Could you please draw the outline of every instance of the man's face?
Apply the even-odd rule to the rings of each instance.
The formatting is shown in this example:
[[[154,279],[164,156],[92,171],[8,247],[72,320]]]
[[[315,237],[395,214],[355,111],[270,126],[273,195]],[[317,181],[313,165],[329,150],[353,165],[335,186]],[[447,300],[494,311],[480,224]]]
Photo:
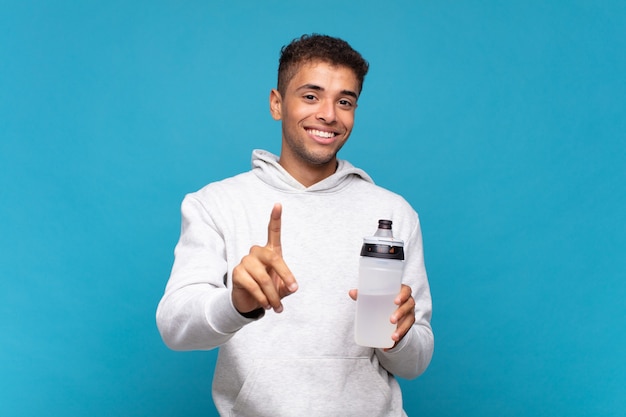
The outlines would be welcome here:
[[[276,90],[272,90],[270,97],[270,109],[273,117],[277,120],[282,120],[282,146],[280,162],[292,175],[303,169],[314,171],[326,176],[330,175],[336,170],[336,155],[347,140],[352,130],[359,89],[359,83],[353,71],[347,67],[331,65],[321,61],[301,64],[297,74],[289,81],[283,96]]]

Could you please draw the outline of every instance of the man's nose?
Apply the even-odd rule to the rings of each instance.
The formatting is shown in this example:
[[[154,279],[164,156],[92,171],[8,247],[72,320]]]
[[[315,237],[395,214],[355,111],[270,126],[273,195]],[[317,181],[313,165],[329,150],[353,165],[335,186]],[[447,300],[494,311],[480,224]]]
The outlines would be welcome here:
[[[334,122],[336,117],[335,104],[331,101],[325,101],[321,103],[316,116],[316,119],[323,121],[328,124]]]

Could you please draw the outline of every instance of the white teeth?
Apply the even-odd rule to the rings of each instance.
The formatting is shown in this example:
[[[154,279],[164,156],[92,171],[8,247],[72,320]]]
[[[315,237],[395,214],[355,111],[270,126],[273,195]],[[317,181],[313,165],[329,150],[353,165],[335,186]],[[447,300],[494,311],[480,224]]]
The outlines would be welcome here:
[[[327,132],[313,129],[309,129],[308,132],[313,135],[325,138],[330,138],[335,136],[335,133],[331,132]]]

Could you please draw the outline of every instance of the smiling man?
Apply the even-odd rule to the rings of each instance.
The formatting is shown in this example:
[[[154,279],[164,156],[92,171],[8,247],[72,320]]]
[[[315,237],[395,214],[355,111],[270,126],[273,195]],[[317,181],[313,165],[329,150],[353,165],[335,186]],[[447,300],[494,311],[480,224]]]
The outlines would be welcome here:
[[[316,59],[302,62],[297,72],[281,91],[274,89],[270,95],[270,110],[275,120],[282,120],[282,148],[279,162],[291,175],[305,186],[309,186],[333,174],[337,167],[336,154],[346,142],[352,130],[359,92],[361,88],[360,83],[352,69]]]
[[[251,171],[209,185],[185,197],[182,204],[182,227],[172,272],[157,311],[157,325],[166,344],[176,350],[220,349],[213,382],[213,399],[222,416],[403,416],[402,394],[396,377],[415,378],[425,370],[432,357],[434,342],[431,326],[431,297],[424,264],[420,224],[417,214],[402,197],[375,185],[369,175],[336,156],[352,132],[358,100],[369,65],[346,41],[323,35],[304,35],[281,49],[277,88],[270,91],[269,104],[272,117],[282,123],[282,142],[280,157],[261,150],[253,151]],[[355,302],[361,237],[373,234],[379,219],[391,219],[396,237],[405,241],[405,264],[402,288],[395,301],[398,307],[388,320],[396,326],[391,349],[378,349],[359,346],[354,341]]]

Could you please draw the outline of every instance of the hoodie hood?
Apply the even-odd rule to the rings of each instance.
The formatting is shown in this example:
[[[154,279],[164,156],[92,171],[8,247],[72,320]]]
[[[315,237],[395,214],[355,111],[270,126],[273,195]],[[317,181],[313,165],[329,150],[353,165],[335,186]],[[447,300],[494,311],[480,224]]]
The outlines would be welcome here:
[[[258,149],[253,151],[252,156],[252,171],[262,181],[275,188],[285,191],[330,192],[334,192],[346,186],[356,179],[360,179],[372,183],[374,183],[370,176],[364,171],[355,167],[347,161],[338,159],[338,166],[336,172],[327,178],[309,187],[305,187],[289,174],[278,162],[278,156],[263,150]]]

